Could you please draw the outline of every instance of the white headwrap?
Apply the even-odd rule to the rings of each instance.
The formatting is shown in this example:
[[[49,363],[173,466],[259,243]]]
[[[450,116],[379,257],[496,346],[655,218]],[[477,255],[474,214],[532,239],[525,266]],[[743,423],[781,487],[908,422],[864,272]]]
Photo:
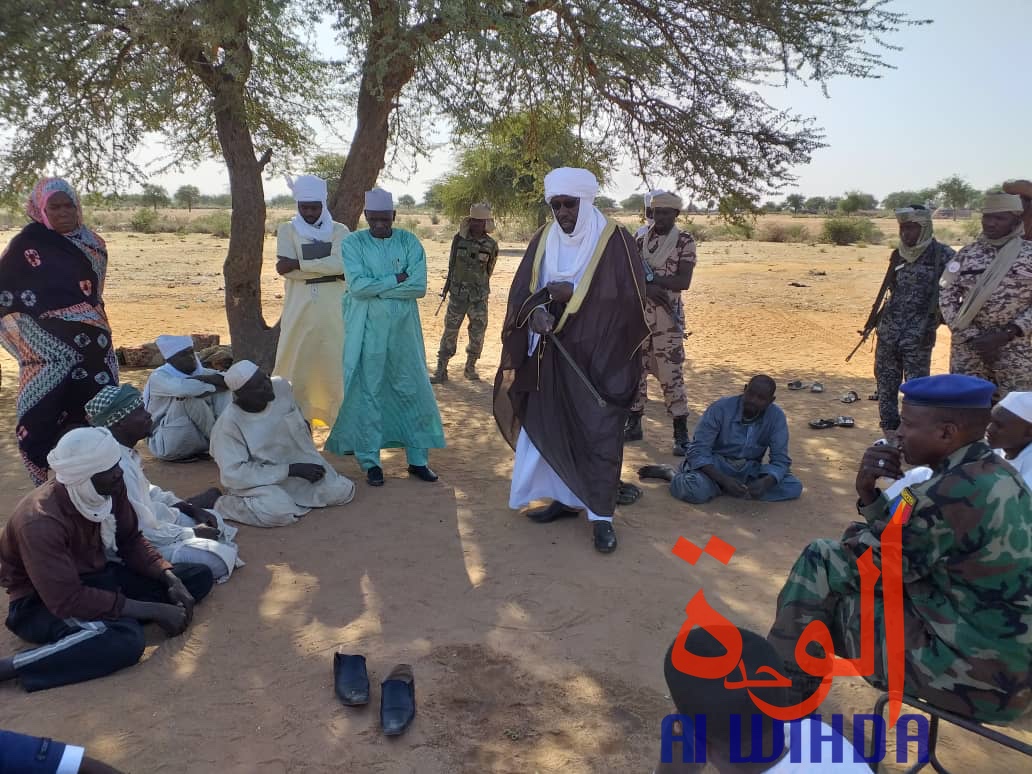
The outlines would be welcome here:
[[[189,349],[193,349],[193,337],[187,336],[161,335],[154,341],[162,355],[166,360],[182,351]]]
[[[327,200],[328,188],[325,180],[316,176],[308,175],[303,175],[292,180],[288,177],[287,182],[297,203],[319,201],[322,205],[322,212],[318,221],[313,225],[306,222],[299,211],[291,221],[300,237],[323,242],[332,241],[334,223],[328,207]]]
[[[56,480],[64,485],[75,508],[87,520],[100,524],[102,541],[106,548],[115,550],[116,524],[112,509],[112,499],[97,492],[91,480],[92,476],[110,469],[120,462],[121,456],[121,447],[107,428],[77,428],[66,433],[47,457],[48,464],[55,473]]]
[[[394,207],[392,194],[384,189],[377,187],[365,193],[364,211],[393,211]]]
[[[644,206],[646,209],[652,207],[655,197],[667,192],[662,189],[654,189],[647,192],[644,196]]]
[[[1009,411],[1020,418],[1025,422],[1032,423],[1032,392],[1018,392],[1014,391],[1007,394],[997,405]]]
[[[228,388],[234,392],[244,386],[259,369],[257,365],[251,361],[247,360],[242,360],[234,363],[233,366],[224,373],[224,379]]]
[[[605,217],[594,205],[594,200],[598,193],[599,187],[595,176],[587,169],[565,168],[552,169],[544,178],[545,200],[549,203],[554,196],[568,196],[580,199],[577,221],[571,234],[565,233],[556,221],[548,231],[541,275],[542,287],[549,282],[564,281],[577,284],[586,269],[606,223]]]

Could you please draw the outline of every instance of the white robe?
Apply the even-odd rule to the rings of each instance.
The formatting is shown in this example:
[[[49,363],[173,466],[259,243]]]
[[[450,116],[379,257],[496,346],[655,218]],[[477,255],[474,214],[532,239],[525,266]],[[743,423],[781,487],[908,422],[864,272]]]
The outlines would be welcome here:
[[[144,392],[145,406],[155,421],[155,429],[148,441],[149,450],[157,459],[172,460],[188,458],[208,451],[211,430],[219,416],[232,399],[229,391],[219,391],[212,385],[189,378],[167,363],[154,371],[148,379]],[[199,365],[193,375],[209,375],[217,372]]]
[[[1007,459],[1008,463],[1017,470],[1019,474],[1029,487],[1032,488],[1032,443],[1030,443],[1013,459]],[[996,450],[997,455],[1004,456],[1002,450]]]
[[[218,540],[197,537],[194,531],[195,521],[174,506],[183,499],[150,483],[144,472],[139,454],[131,449],[122,446],[122,458],[120,462],[129,499],[137,516],[142,534],[168,562],[199,562],[211,568],[217,582],[228,580],[235,568],[244,565],[238,556],[238,549],[234,541],[238,529],[224,523],[222,516],[213,508],[221,534]]]
[[[246,412],[234,403],[223,412],[212,431],[211,453],[218,465],[222,484],[226,492],[215,505],[225,518],[254,526],[271,527],[289,525],[313,508],[345,504],[352,500],[355,490],[353,482],[336,472],[317,451],[300,409],[294,399],[290,383],[279,377],[272,377],[275,398],[261,413]],[[322,466],[326,472],[323,479],[314,483],[289,475],[289,464],[308,463]]]

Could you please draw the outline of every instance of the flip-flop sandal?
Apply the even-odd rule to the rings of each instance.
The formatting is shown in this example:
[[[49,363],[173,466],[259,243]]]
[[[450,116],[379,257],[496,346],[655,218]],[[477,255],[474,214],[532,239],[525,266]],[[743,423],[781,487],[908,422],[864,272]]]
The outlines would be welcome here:
[[[839,399],[844,403],[849,404],[856,402],[860,399],[858,394],[855,390],[850,390]]]
[[[618,490],[616,500],[618,505],[627,505],[632,504],[638,500],[642,495],[642,490],[635,485],[621,481]]]
[[[788,389],[793,391],[805,389],[807,385],[802,382],[802,381],[797,379],[787,384]]]
[[[819,382],[815,382],[810,388],[811,393],[820,393],[824,392],[824,388],[823,384]]]
[[[814,429],[824,429],[831,428],[836,426],[836,421],[832,419],[817,419],[809,421],[809,426]]]
[[[834,421],[834,425],[838,427],[848,427],[850,428],[855,426],[855,421],[853,417],[845,416],[838,416]]]

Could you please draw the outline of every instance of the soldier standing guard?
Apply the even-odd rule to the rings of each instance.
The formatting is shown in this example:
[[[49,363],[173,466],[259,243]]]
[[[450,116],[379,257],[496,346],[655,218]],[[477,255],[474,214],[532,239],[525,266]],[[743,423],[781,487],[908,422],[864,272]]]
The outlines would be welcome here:
[[[496,264],[499,244],[487,234],[495,228],[489,203],[471,205],[469,217],[463,219],[451,245],[447,280],[442,295],[450,294],[444,329],[440,345],[436,370],[430,380],[434,385],[448,381],[447,364],[456,353],[458,332],[465,317],[469,317],[467,358],[464,375],[468,380],[479,380],[475,365],[482,352],[488,317],[488,300],[490,293],[490,279]]]
[[[900,243],[890,256],[890,263],[882,288],[889,293],[877,323],[877,341],[874,367],[877,386],[881,430],[894,433],[900,423],[898,391],[903,381],[929,375],[932,353],[940,320],[939,307],[939,280],[946,265],[954,255],[954,250],[934,239],[931,212],[923,206],[914,205],[894,211],[899,227]]]
[[[667,410],[673,421],[673,455],[684,456],[689,440],[687,426],[688,409],[683,376],[685,323],[681,293],[689,288],[696,262],[695,241],[690,233],[680,231],[675,224],[684,204],[676,194],[661,192],[654,195],[651,201],[654,223],[648,231],[635,240],[644,265],[646,280],[645,316],[650,328],[650,335],[642,347],[643,368],[638,391],[625,427],[624,441],[634,441],[643,439],[642,421],[647,395],[646,377],[649,372],[659,380]]]

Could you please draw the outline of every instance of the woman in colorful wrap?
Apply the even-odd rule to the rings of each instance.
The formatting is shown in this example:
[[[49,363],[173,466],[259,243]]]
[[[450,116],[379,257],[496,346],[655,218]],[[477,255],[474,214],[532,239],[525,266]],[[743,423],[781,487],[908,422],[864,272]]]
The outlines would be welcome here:
[[[71,186],[61,178],[43,178],[28,197],[27,213],[31,221],[13,238],[0,258],[0,343],[19,362],[20,374],[16,411],[16,433],[21,457],[35,485],[45,483],[48,472],[47,456],[65,429],[87,423],[84,406],[102,387],[118,382],[118,368],[102,298],[108,256],[103,239],[83,224],[80,201]]]

